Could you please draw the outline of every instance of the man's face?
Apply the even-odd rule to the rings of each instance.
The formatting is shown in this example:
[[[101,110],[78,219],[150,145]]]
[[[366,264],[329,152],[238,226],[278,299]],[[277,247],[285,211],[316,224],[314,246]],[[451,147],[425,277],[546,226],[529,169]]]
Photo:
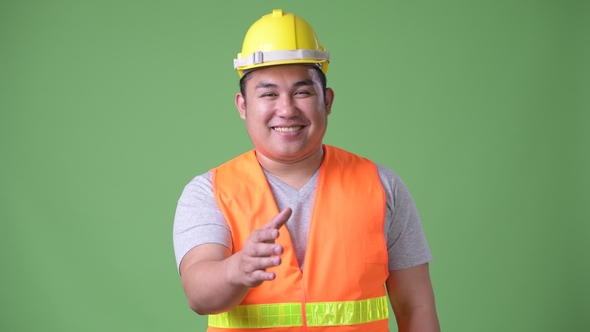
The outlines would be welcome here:
[[[258,154],[276,162],[289,163],[301,161],[320,151],[322,141],[327,125],[327,117],[330,113],[334,94],[331,89],[327,89],[325,95],[322,90],[318,75],[313,68],[307,65],[283,65],[263,68],[254,71],[246,84],[245,97],[239,92],[236,96],[236,105],[242,119],[246,121],[247,130]]]

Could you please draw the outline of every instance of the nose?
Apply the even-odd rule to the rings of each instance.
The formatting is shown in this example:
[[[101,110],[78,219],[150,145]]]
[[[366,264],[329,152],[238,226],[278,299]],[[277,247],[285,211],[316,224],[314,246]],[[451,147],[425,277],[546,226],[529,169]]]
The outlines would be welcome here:
[[[297,106],[293,96],[289,95],[282,95],[279,99],[276,106],[276,115],[285,118],[289,118],[297,116],[300,112]]]

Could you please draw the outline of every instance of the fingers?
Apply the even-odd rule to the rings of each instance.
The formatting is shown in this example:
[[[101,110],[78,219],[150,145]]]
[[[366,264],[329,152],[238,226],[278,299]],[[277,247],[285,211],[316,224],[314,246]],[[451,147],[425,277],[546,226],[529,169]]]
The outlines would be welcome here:
[[[260,229],[253,231],[241,250],[238,254],[238,260],[235,266],[236,270],[235,279],[238,283],[251,287],[256,287],[265,281],[274,280],[276,276],[273,272],[267,272],[266,269],[272,267],[282,264],[280,256],[283,252],[283,246],[273,243],[279,236],[279,230],[287,221],[292,213],[292,208],[287,208],[279,213]]]
[[[248,257],[244,257],[241,263],[242,265],[242,270],[247,274],[252,274],[257,271],[261,271],[265,272],[266,269],[272,267],[280,265],[281,261],[281,258],[277,256],[271,256],[273,257],[258,258]]]
[[[252,236],[254,241],[259,242],[274,243],[274,241],[279,235],[278,229],[282,227],[288,220],[292,213],[292,208],[286,208],[274,217],[266,224],[258,230],[253,232],[251,236]]]
[[[290,208],[286,208],[278,214],[260,229],[277,229],[277,230],[281,227],[287,222],[290,217],[292,213],[292,209]]]
[[[243,254],[249,257],[259,258],[262,257],[269,257],[273,255],[279,255],[283,253],[283,248],[281,245],[269,242],[271,240],[266,240],[267,242],[259,242],[253,241],[245,245],[242,250]]]
[[[273,280],[277,277],[274,273],[270,272],[266,272],[262,270],[258,270],[256,271],[255,271],[251,274],[246,286],[251,287],[256,287],[263,283],[265,281],[269,281]]]
[[[263,243],[274,243],[274,239],[275,241],[279,236],[279,231],[275,229],[260,229],[251,233],[249,240],[250,241],[254,244]]]
[[[239,283],[249,287],[254,287],[259,286],[262,282],[267,281],[274,280],[276,276],[273,272],[266,272],[267,268],[280,265],[281,261],[281,258],[277,256],[265,257],[253,257],[249,256],[243,251],[240,256],[239,268],[240,272]]]

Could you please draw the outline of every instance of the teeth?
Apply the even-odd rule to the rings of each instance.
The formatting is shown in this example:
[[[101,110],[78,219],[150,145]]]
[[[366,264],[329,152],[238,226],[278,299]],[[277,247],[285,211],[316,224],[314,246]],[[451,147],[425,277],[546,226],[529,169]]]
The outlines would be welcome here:
[[[274,127],[273,129],[279,132],[291,132],[299,130],[303,127],[301,126],[298,126],[294,127]]]

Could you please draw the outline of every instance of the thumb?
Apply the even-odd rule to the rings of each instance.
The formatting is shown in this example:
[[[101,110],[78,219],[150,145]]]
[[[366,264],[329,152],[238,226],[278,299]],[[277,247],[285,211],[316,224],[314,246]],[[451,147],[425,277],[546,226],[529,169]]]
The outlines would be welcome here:
[[[274,217],[266,224],[261,228],[264,229],[278,229],[282,227],[288,220],[290,217],[292,213],[292,209],[290,208],[286,208]]]

